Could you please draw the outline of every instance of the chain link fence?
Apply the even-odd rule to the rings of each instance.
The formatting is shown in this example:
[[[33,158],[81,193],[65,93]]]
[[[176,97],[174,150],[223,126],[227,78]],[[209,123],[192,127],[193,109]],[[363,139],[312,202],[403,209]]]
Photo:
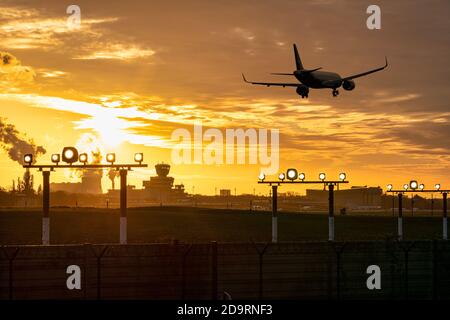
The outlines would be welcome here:
[[[212,243],[190,244],[106,245],[2,246],[0,252],[0,299],[163,299],[325,299],[450,299],[450,244],[446,241],[425,241],[309,242],[283,243]],[[69,276],[66,272],[68,265],[78,265],[81,270],[81,290],[69,290],[65,283]],[[366,271],[369,265],[378,265],[381,270],[381,290],[368,290],[366,283],[369,276]]]

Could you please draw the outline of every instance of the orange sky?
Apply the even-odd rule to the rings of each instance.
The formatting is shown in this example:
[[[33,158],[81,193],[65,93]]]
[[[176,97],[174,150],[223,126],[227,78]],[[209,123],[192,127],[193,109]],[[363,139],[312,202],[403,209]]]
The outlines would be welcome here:
[[[142,1],[76,1],[81,9],[81,28],[74,30],[67,27],[66,7],[71,3],[63,1],[4,1],[0,2],[0,51],[16,58],[13,65],[0,65],[0,115],[48,151],[39,161],[44,162],[67,145],[76,145],[83,135],[95,135],[105,152],[116,151],[120,161],[132,160],[133,152],[142,151],[151,169],[133,172],[129,181],[141,188],[141,180],[154,173],[153,165],[161,161],[171,164],[171,133],[178,128],[190,128],[196,120],[211,128],[263,128],[280,130],[280,171],[294,166],[314,178],[323,170],[332,178],[345,170],[352,185],[385,186],[388,182],[398,186],[414,178],[430,186],[437,182],[450,187],[449,170],[449,69],[448,65],[450,24],[447,16],[450,5],[448,1],[431,1],[433,5],[419,1],[378,1],[382,11],[382,30],[366,29],[368,1]],[[387,55],[391,66],[385,71],[356,80],[356,90],[333,98],[328,90],[311,90],[309,100],[300,100],[292,88],[271,88],[251,86],[242,82],[241,71],[250,79],[285,81],[267,73],[274,72],[292,72],[294,66],[292,48],[294,42],[298,44],[304,65],[309,68],[320,67],[346,76],[379,66]],[[237,188],[237,192],[268,192],[267,188],[255,184],[260,165],[173,165],[171,172],[177,183],[184,182],[188,191],[213,194],[216,188]],[[12,179],[22,174],[23,169],[4,152],[0,154],[0,186],[9,187]],[[52,181],[77,180],[61,170],[52,175]],[[104,188],[110,187],[109,181],[104,177]],[[292,191],[305,192],[300,186]]]

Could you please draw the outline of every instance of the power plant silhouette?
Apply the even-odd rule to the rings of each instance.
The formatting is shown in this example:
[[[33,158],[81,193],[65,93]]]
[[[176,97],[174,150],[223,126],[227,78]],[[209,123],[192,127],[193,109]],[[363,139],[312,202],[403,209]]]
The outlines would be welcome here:
[[[103,193],[101,181],[103,174],[101,170],[86,170],[82,172],[81,178],[81,182],[72,182],[50,183],[50,190],[53,192],[60,191],[68,193],[87,194],[99,194]]]

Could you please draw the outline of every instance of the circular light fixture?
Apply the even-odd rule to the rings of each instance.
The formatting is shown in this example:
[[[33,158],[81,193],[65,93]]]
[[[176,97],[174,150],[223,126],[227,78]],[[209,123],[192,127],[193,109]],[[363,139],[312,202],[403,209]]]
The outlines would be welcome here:
[[[134,157],[134,161],[139,163],[140,164],[142,163],[143,159],[143,153],[135,153]]]
[[[440,189],[441,185],[439,184],[435,184],[435,189],[438,190]]]
[[[25,154],[24,156],[24,160],[23,158],[25,164],[30,165],[32,164],[33,160],[33,155],[31,154]]]
[[[51,159],[52,162],[58,164],[60,161],[60,154],[52,154]]]
[[[418,182],[414,180],[412,180],[409,185],[412,190],[416,190],[418,187]]]
[[[86,164],[88,161],[88,155],[85,153],[83,153],[79,155],[79,161],[84,164]]]
[[[320,173],[319,175],[319,179],[322,181],[324,181],[326,178],[326,174],[324,173]]]
[[[409,184],[404,184],[403,187],[404,190],[407,190],[409,186],[407,185]]]
[[[106,156],[106,158],[107,162],[108,162],[112,164],[115,162],[115,153],[109,153]]]
[[[420,190],[424,190],[425,187],[424,184],[419,184],[419,188]]]
[[[342,181],[344,181],[346,178],[346,174],[344,173],[340,173],[339,175],[339,179]]]
[[[290,168],[289,170],[288,168],[286,175],[288,179],[292,181],[297,179],[298,175],[298,173],[296,169]]]
[[[66,147],[63,149],[62,156],[62,161],[71,164],[77,161],[78,159],[78,152],[76,148],[72,147]]]
[[[258,177],[260,179],[258,180],[264,181],[265,177],[265,174],[262,172],[261,172]]]
[[[299,175],[299,179],[302,181],[306,180],[305,179],[305,174],[304,173],[300,173]]]
[[[390,191],[392,190],[393,186],[392,184],[388,184],[387,186],[387,190]]]
[[[285,174],[284,173],[280,173],[279,176],[279,178],[282,182],[285,178]]]

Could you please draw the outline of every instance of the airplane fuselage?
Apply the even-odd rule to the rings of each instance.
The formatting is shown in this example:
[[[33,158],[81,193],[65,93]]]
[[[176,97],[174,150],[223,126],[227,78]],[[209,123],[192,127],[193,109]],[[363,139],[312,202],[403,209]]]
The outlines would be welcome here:
[[[294,71],[294,75],[301,83],[310,88],[337,88],[341,86],[342,80],[339,74],[331,72],[323,71],[314,71],[306,74],[302,72]]]

